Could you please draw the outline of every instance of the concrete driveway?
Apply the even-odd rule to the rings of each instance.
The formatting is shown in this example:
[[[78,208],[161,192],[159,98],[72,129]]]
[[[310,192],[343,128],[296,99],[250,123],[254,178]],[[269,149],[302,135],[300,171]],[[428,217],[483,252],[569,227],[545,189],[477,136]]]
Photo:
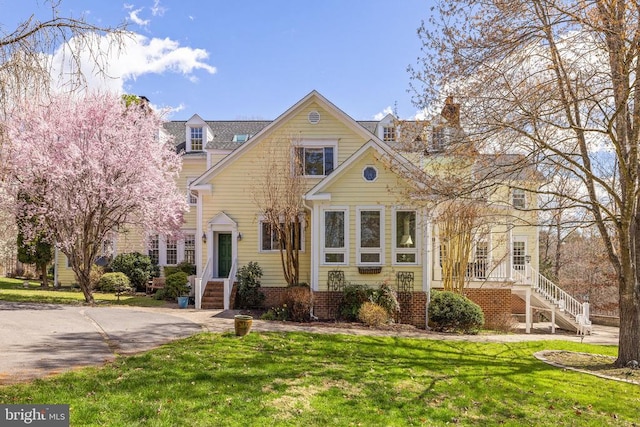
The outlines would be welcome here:
[[[4,302],[0,301],[0,385],[44,376],[87,365],[98,365],[114,359],[119,354],[128,354],[148,350],[175,339],[185,337],[202,331],[202,326],[187,319],[162,312],[144,311],[123,308],[71,306]]]

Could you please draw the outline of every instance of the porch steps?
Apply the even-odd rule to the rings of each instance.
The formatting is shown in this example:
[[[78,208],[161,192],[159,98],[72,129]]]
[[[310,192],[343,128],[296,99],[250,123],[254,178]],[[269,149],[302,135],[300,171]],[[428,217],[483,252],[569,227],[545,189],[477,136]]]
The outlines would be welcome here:
[[[572,316],[561,310],[559,308],[554,302],[549,300],[539,293],[537,292],[531,292],[531,302],[533,306],[543,307],[549,310],[555,307],[555,322],[558,328],[573,332],[577,332],[578,328],[578,324]],[[546,312],[545,315],[550,316],[550,312]]]
[[[224,309],[224,282],[220,280],[221,281],[208,281],[202,298],[201,309]]]

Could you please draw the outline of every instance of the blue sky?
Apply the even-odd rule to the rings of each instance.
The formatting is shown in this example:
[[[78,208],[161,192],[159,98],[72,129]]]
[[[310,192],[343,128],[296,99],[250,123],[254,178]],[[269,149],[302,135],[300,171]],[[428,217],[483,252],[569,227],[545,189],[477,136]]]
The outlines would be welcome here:
[[[150,0],[110,1],[62,0],[60,15],[77,17],[84,14],[89,22],[104,25],[115,25],[124,21],[135,35],[127,44],[126,50],[109,61],[111,79],[107,82],[91,81],[92,86],[148,96],[155,106],[172,108],[171,119],[186,119],[195,113],[208,120],[227,119],[274,119],[314,88],[355,119],[368,120],[396,105],[399,116],[405,119],[414,116],[417,111],[408,92],[410,80],[406,67],[414,64],[421,53],[416,31],[422,20],[428,17],[431,0],[322,0],[313,2],[289,0],[197,1]],[[16,1],[0,0],[0,23],[5,31],[15,28],[15,23],[35,13],[51,12],[40,0]]]

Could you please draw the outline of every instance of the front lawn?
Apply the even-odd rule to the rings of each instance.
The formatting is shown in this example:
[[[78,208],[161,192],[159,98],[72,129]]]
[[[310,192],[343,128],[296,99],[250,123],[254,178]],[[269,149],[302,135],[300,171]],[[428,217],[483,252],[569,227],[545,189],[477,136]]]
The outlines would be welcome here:
[[[8,278],[0,278],[0,300],[4,301],[19,302],[63,304],[85,304],[84,294],[78,289],[64,288],[61,290],[57,290],[51,287],[42,289],[39,282],[29,282],[29,287],[25,289],[24,284],[25,280]],[[94,297],[96,304],[104,305],[155,306],[164,306],[166,302],[157,300],[147,296],[121,295],[119,302],[115,294],[101,293],[94,292]]]
[[[456,425],[630,426],[639,421],[640,389],[638,385],[617,382],[553,367],[536,360],[532,354],[545,348],[614,355],[617,348],[556,341],[545,341],[501,344],[377,337],[296,333],[252,333],[241,339],[229,334],[202,334],[172,343],[150,352],[120,359],[102,368],[88,368],[28,384],[0,387],[0,403],[66,403],[71,405],[71,425],[237,426],[351,426]]]

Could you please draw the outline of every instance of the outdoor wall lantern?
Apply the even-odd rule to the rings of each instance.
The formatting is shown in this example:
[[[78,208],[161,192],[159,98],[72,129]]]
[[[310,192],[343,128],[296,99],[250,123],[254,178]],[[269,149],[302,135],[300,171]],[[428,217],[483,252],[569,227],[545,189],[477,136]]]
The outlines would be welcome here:
[[[242,240],[242,233],[238,233],[237,236],[237,240],[240,241]]]
[[[202,238],[202,242],[206,244],[207,240],[207,236],[206,233],[203,233]]]
[[[530,263],[531,261],[531,256],[529,255],[525,255],[525,259],[526,263]]]

